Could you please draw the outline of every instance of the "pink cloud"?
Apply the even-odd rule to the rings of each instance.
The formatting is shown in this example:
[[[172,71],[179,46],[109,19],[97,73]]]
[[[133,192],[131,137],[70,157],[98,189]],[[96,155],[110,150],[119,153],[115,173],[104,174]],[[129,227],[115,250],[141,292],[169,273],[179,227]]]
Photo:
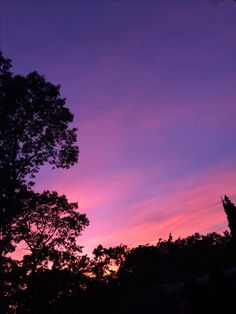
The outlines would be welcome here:
[[[175,238],[180,236],[184,237],[190,235],[195,232],[205,233],[215,231],[219,232],[227,229],[227,223],[220,198],[225,193],[234,200],[236,196],[234,187],[236,183],[236,171],[219,166],[218,168],[213,168],[188,181],[186,177],[180,178],[176,180],[175,185],[180,185],[182,189],[176,190],[168,190],[169,182],[164,183],[163,193],[157,195],[152,197],[147,196],[140,204],[134,197],[133,201],[128,208],[123,209],[113,208],[114,212],[113,216],[109,216],[108,220],[100,221],[94,224],[88,234],[86,232],[82,238],[88,251],[91,244],[96,245],[100,243],[107,245],[116,245],[120,243],[128,244],[132,246],[139,244],[154,243],[161,237],[166,238],[171,231]],[[119,190],[121,199],[123,191]],[[174,182],[170,182],[170,186],[173,187]],[[86,237],[89,238],[87,243]]]

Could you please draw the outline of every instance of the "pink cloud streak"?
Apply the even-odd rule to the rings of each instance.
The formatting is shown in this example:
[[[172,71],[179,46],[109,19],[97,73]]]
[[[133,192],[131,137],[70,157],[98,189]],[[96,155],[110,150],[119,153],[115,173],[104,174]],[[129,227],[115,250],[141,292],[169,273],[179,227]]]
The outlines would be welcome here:
[[[166,238],[171,231],[175,238],[180,236],[184,237],[196,232],[205,233],[215,231],[219,232],[225,230],[227,226],[226,218],[219,197],[225,193],[234,199],[236,195],[234,187],[236,183],[236,172],[231,169],[221,169],[217,174],[217,169],[212,169],[198,176],[192,184],[186,184],[186,178],[181,178],[174,184],[182,186],[182,190],[171,193],[165,186],[164,193],[151,198],[149,196],[140,203],[134,200],[130,207],[121,210],[116,207],[114,217],[109,217],[108,221],[100,221],[97,226],[92,226],[97,230],[93,238],[93,230],[89,231],[89,242],[85,241],[88,234],[83,235],[85,242],[86,251],[93,243],[93,247],[100,243],[107,245],[116,245],[120,243],[128,244],[132,246],[139,244],[152,243],[157,241],[159,237]],[[120,191],[122,198],[122,188]],[[173,181],[170,185],[173,187]]]

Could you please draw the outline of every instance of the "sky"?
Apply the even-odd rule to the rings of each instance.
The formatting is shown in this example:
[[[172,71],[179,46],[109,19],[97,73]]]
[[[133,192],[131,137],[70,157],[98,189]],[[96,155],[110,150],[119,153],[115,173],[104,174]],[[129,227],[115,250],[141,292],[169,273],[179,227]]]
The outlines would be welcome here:
[[[66,195],[70,201],[78,201],[80,211],[87,214],[91,224],[77,241],[85,246],[84,251],[88,253],[99,244],[114,246],[122,243],[131,246],[157,242],[160,237],[167,238],[170,231],[175,238],[188,236],[195,232],[207,233],[213,231],[220,232],[228,228],[220,197],[226,194],[236,202],[236,34],[236,4],[232,1],[185,1],[179,0],[157,1],[99,1],[42,1],[22,1],[1,0],[0,47],[5,56],[13,60],[13,72],[23,74],[36,70],[50,81],[61,86],[61,95],[67,98],[67,104],[74,116],[74,126],[78,127],[79,163],[68,170],[51,170],[49,166],[44,166],[38,174],[35,189],[40,192],[49,189]]]

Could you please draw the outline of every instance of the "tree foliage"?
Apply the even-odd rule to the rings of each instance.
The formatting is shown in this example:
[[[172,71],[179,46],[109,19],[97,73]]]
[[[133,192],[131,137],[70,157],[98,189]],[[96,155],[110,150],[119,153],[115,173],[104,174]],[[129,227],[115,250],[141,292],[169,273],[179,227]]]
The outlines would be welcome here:
[[[25,212],[16,218],[12,226],[12,230],[15,244],[21,243],[30,254],[24,256],[24,266],[31,271],[35,271],[37,267],[43,267],[47,268],[49,264],[54,269],[69,268],[79,262],[78,256],[82,251],[82,247],[77,244],[77,239],[81,232],[89,223],[85,214],[81,214],[77,211],[78,207],[78,203],[69,203],[64,195],[60,196],[55,192],[46,191],[41,194],[35,194],[29,198],[25,204]]]
[[[236,207],[226,195],[225,195],[223,199],[222,200],[223,206],[228,220],[228,224],[231,232],[232,238],[233,236],[234,241],[236,241]]]
[[[43,164],[48,163],[55,167],[67,168],[75,164],[78,158],[78,148],[76,144],[76,128],[70,128],[69,124],[73,121],[73,116],[69,110],[65,105],[65,98],[60,97],[60,86],[52,84],[36,72],[32,72],[25,76],[19,75],[14,75],[10,72],[11,66],[11,61],[5,58],[0,54],[0,147],[0,198],[2,206],[1,211],[5,212],[4,216],[13,215],[16,207],[13,201],[14,195],[24,187],[28,188],[32,186],[35,175]]]
[[[126,257],[129,251],[128,247],[125,245],[118,245],[120,246],[106,248],[101,245],[98,245],[93,251],[93,259],[91,263],[91,272],[95,275],[96,279],[101,281],[105,280],[105,281],[109,280],[110,277],[114,276],[123,265]]]
[[[65,196],[60,196],[55,192],[46,191],[41,194],[33,192],[34,179],[41,166],[48,163],[54,168],[68,168],[77,162],[79,150],[76,144],[77,129],[69,126],[73,121],[73,115],[66,106],[66,100],[60,96],[60,86],[49,82],[35,71],[26,75],[14,75],[11,71],[11,60],[5,58],[0,51],[0,313],[6,313],[6,304],[5,300],[10,294],[12,301],[16,296],[16,290],[14,295],[8,291],[10,286],[9,279],[13,273],[17,282],[23,282],[23,290],[29,287],[28,277],[38,269],[44,269],[51,266],[55,269],[69,268],[78,269],[86,262],[86,258],[79,257],[82,248],[76,242],[81,232],[88,224],[87,216],[77,211],[78,203],[69,203]],[[30,252],[24,256],[23,263],[10,263],[11,259],[6,253],[13,252],[18,243],[24,243]],[[13,300],[7,309],[14,308]],[[16,270],[20,270],[18,276]]]

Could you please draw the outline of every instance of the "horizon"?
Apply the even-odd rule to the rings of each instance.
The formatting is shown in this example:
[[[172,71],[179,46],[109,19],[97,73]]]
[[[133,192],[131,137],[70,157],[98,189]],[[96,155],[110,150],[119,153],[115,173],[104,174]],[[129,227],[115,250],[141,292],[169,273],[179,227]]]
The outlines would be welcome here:
[[[236,148],[234,144],[236,104],[236,57],[236,37],[235,2],[227,1],[214,4],[209,2],[137,2],[72,2],[54,1],[50,2],[12,1],[1,1],[1,47],[5,57],[12,59],[14,74],[24,74],[35,70],[45,76],[47,80],[61,85],[61,95],[67,98],[67,104],[75,118],[73,123],[78,129],[79,161],[77,165],[68,170],[49,170],[48,166],[42,168],[37,176],[35,191],[54,190],[66,195],[70,201],[78,201],[80,212],[86,214],[91,222],[78,241],[88,253],[99,244],[106,246],[114,246],[122,243],[131,246],[157,242],[160,237],[167,238],[170,232],[174,238],[184,237],[193,233],[221,232],[228,227],[220,197],[226,194],[236,202],[236,170],[235,166]]]

